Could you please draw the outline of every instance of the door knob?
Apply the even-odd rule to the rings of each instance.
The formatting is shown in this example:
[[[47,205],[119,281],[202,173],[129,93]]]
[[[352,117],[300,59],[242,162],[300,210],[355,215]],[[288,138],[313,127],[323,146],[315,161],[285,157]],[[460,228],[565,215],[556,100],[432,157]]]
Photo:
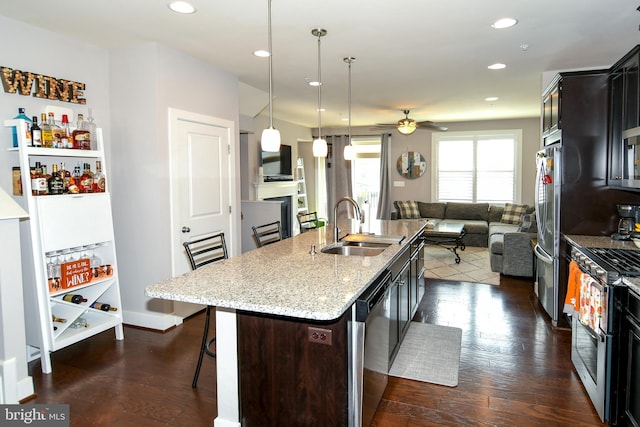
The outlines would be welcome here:
[[[184,233],[189,233],[191,231],[189,227],[187,226],[183,226],[181,231]]]

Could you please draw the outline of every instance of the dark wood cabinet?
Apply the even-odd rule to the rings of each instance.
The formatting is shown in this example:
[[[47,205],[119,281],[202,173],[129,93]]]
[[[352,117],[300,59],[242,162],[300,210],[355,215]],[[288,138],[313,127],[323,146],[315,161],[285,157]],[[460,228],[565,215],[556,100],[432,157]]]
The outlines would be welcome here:
[[[543,136],[551,133],[561,128],[561,104],[560,106],[561,98],[560,96],[561,86],[559,82],[555,82],[543,95],[542,129]]]
[[[639,72],[640,60],[640,45],[638,45],[612,66],[609,72],[610,97],[609,110],[608,165],[608,186],[613,187],[626,186],[630,190],[640,190],[623,183],[623,181],[632,180],[636,178],[630,175],[629,168],[624,165],[633,165],[635,161],[633,157],[636,150],[629,147],[626,134],[640,126],[640,76]]]
[[[319,426],[342,426],[348,424],[348,320],[351,314],[350,309],[340,319],[330,323],[317,323],[246,312],[238,313],[238,357],[241,412],[241,419],[243,427]],[[330,344],[310,342],[310,328],[318,328],[331,335]]]

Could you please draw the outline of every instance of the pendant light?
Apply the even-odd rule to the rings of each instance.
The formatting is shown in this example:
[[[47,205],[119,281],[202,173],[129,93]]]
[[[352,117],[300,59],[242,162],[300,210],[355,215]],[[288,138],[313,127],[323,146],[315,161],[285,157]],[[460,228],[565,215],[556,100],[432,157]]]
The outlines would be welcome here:
[[[268,29],[269,71],[269,118],[270,124],[269,128],[263,130],[261,138],[261,147],[263,151],[275,152],[279,151],[281,138],[279,131],[273,127],[273,92],[272,88],[273,84],[272,73],[272,59],[273,55],[272,44],[271,15],[271,0],[268,0]]]
[[[317,108],[318,114],[318,137],[313,142],[313,155],[316,157],[326,157],[328,152],[327,142],[322,138],[321,123],[321,89],[322,85],[321,74],[321,38],[327,34],[327,30],[318,28],[311,31],[312,35],[318,39],[318,79],[317,83],[318,87],[318,104]]]
[[[347,57],[342,60],[348,64],[348,144],[344,148],[344,159],[350,161],[355,160],[355,152],[354,148],[351,143],[351,79],[351,64],[356,61],[354,57]]]

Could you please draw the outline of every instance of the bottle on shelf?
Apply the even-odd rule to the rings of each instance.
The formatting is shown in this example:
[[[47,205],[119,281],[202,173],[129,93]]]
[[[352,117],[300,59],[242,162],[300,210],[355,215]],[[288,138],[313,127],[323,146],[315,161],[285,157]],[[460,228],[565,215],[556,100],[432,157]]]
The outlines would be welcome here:
[[[43,167],[40,162],[37,161],[35,165],[34,172],[32,176],[31,186],[32,188],[32,195],[40,196],[41,195],[46,195],[48,191],[45,168],[43,171]]]
[[[96,171],[93,177],[93,192],[97,193],[101,192],[105,192],[106,188],[106,181],[104,173],[102,172],[101,161],[96,159]]]
[[[97,309],[99,310],[108,312],[109,311],[117,311],[117,308],[113,307],[109,304],[107,303],[103,303],[96,301],[89,306],[92,308]]]
[[[65,301],[70,302],[77,304],[79,304],[83,302],[87,302],[87,299],[82,296],[83,295],[77,294],[65,294],[62,299]]]
[[[52,148],[66,148],[62,144],[62,128],[56,124],[55,120],[55,116],[53,112],[48,112],[48,125],[50,126],[52,134]]]
[[[46,113],[41,113],[41,123],[40,128],[41,126],[42,142],[42,146],[46,148],[53,148],[53,138],[51,126],[48,122]]]
[[[62,323],[66,323],[67,321],[67,319],[58,317],[53,314],[52,315],[52,321],[55,322]]]
[[[68,115],[63,113],[61,124],[62,122],[61,130],[62,128],[61,138],[61,142],[62,148],[73,148],[72,135],[69,124]]]
[[[77,125],[76,129],[72,132],[73,144],[73,149],[83,149],[90,150],[90,135],[89,131],[85,129],[85,124],[83,114],[79,113],[77,117]]]
[[[90,107],[88,110],[88,116],[85,122],[85,129],[89,131],[90,137],[90,150],[97,150],[97,140],[96,125],[93,118],[92,114],[92,110]]]
[[[14,166],[16,167],[12,167],[12,179],[13,195],[21,196],[23,194],[21,176],[21,171],[19,166]]]
[[[32,144],[30,144],[34,147],[42,147],[42,134],[41,129],[38,124],[38,117],[33,115],[32,120],[31,130],[32,140]]]
[[[48,180],[48,194],[55,195],[64,194],[64,179],[60,176],[60,172],[58,170],[58,165],[54,163],[52,166],[52,171],[51,176]]]
[[[84,163],[84,169],[82,174],[80,178],[80,182],[79,187],[81,193],[92,193],[93,189],[94,175],[90,168],[90,163]]]
[[[21,119],[25,121],[27,125],[27,130],[25,136],[25,146],[31,146],[32,144],[31,132],[30,129],[32,121],[30,118],[25,115],[25,109],[21,107],[18,110],[18,115],[13,118],[16,119]],[[15,125],[12,129],[13,143],[12,142],[13,147],[18,147],[18,129]]]
[[[81,192],[80,187],[80,183],[82,175],[82,172],[80,163],[78,163],[74,168],[72,173],[71,178],[73,181],[73,185],[70,180],[69,189],[69,193],[72,194],[77,194]]]

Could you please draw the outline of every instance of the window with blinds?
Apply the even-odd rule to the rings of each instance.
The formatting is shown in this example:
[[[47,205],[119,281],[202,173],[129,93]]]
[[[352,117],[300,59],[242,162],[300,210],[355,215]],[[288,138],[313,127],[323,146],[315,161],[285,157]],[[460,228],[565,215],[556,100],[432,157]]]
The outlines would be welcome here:
[[[520,189],[521,130],[510,131],[472,132],[440,134],[433,133],[433,155],[435,165],[432,170],[433,195],[435,200],[441,202],[460,202],[517,203],[520,198]]]

